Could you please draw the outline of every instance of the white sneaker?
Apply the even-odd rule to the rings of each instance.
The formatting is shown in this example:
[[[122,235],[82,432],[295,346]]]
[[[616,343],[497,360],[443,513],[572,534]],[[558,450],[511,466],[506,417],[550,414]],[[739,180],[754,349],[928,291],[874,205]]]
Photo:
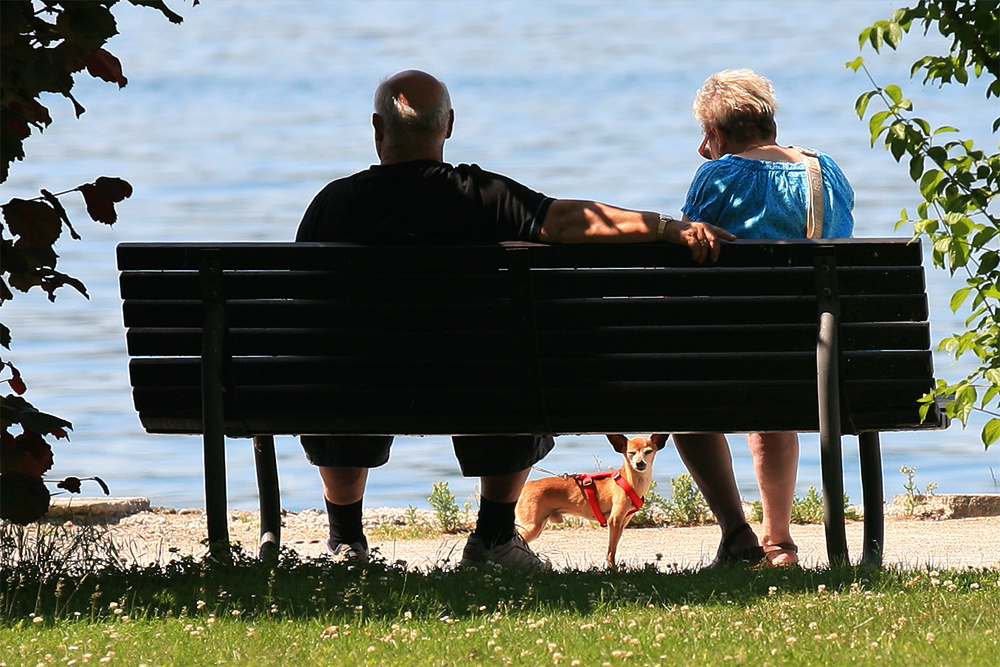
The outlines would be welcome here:
[[[461,565],[474,567],[490,562],[501,566],[524,570],[548,570],[552,569],[551,561],[534,553],[520,535],[515,534],[511,539],[495,546],[490,549],[486,549],[482,539],[473,535],[468,538],[463,554]]]
[[[326,546],[329,552],[333,555],[335,560],[342,562],[348,562],[367,563],[369,560],[369,551],[365,540],[349,544],[341,543],[333,543],[332,538],[328,537],[326,541]]]

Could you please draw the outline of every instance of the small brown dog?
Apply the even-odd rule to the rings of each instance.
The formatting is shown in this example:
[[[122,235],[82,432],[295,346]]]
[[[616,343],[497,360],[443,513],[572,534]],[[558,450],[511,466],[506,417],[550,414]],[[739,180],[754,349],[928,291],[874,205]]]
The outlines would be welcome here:
[[[600,473],[555,476],[527,482],[523,488],[516,506],[516,521],[522,538],[528,543],[536,539],[548,522],[559,523],[565,515],[596,519],[603,526],[609,526],[608,567],[616,568],[616,550],[624,529],[635,512],[643,505],[642,497],[648,490],[652,481],[652,465],[655,454],[665,446],[669,434],[654,434],[649,437],[628,438],[620,434],[608,434],[608,438],[616,451],[623,454],[624,462],[620,470]]]

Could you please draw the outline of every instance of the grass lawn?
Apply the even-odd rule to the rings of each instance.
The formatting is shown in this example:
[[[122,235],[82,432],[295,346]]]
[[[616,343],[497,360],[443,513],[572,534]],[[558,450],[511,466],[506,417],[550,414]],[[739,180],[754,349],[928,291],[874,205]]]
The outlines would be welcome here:
[[[187,559],[156,567],[122,567],[92,562],[86,567],[54,567],[37,563],[0,565],[0,665],[23,667],[42,665],[315,665],[324,664],[408,667],[428,665],[817,665],[1000,665],[1000,570],[929,571],[860,568],[696,571],[659,572],[653,567],[615,572],[600,570],[521,573],[491,569],[412,571],[387,562],[352,567],[322,559],[303,561],[288,551],[271,567],[237,551],[232,565]]]

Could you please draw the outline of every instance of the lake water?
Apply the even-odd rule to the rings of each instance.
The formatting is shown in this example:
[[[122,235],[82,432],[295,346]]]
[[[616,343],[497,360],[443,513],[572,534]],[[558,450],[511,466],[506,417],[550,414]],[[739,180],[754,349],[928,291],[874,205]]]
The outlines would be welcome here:
[[[700,130],[689,114],[692,95],[706,76],[727,67],[750,67],[772,78],[782,105],[777,117],[782,142],[819,148],[833,155],[857,188],[856,236],[891,236],[901,207],[914,211],[918,194],[904,172],[883,149],[869,147],[867,127],[853,113],[854,100],[870,83],[843,66],[858,55],[858,31],[891,14],[896,4],[882,1],[548,1],[465,2],[274,0],[216,0],[194,7],[179,0],[167,0],[186,20],[175,27],[154,10],[116,5],[121,33],[107,47],[122,60],[129,83],[123,91],[103,82],[81,81],[73,91],[88,112],[78,121],[63,98],[48,98],[56,123],[26,143],[28,160],[14,165],[10,180],[0,188],[1,200],[70,188],[101,175],[122,176],[136,188],[133,197],[119,206],[120,222],[113,229],[90,223],[77,199],[63,198],[84,241],[60,240],[60,268],[88,284],[90,301],[64,289],[52,305],[39,293],[18,296],[2,313],[15,338],[8,358],[20,368],[29,386],[28,401],[73,422],[72,440],[56,442],[53,477],[100,475],[117,496],[147,496],[155,506],[203,506],[200,438],[144,434],[131,405],[113,247],[124,241],[290,241],[307,202],[329,180],[364,168],[375,160],[370,129],[371,95],[379,78],[405,68],[427,69],[448,83],[456,110],[456,132],[445,148],[449,162],[477,162],[555,197],[596,199],[629,207],[678,213],[699,157]],[[886,490],[902,493],[901,465],[916,467],[916,483],[937,482],[939,492],[994,492],[1000,472],[1000,445],[984,452],[976,421],[966,430],[884,435]],[[367,505],[424,506],[433,482],[446,479],[461,503],[472,496],[477,481],[461,478],[446,438],[401,438],[387,467],[371,474]],[[977,90],[922,91],[909,84],[919,112],[936,125],[953,124],[990,148],[989,124],[996,114]],[[277,439],[283,503],[290,511],[322,506],[318,480],[294,438]],[[585,471],[618,463],[602,436],[560,438],[556,449],[541,465],[555,472]],[[233,508],[254,508],[256,499],[249,440],[229,441],[229,499]],[[866,55],[879,82],[906,84],[909,64],[938,41],[915,34],[905,38],[900,54]],[[935,340],[964,326],[946,305],[955,285],[941,270],[927,270]],[[804,434],[798,493],[820,484],[817,437]],[[758,497],[743,437],[735,437],[734,452],[741,487],[748,498]],[[855,439],[845,438],[846,492],[860,501]],[[656,461],[662,492],[684,468],[669,447]],[[964,367],[939,356],[939,374],[952,380],[965,375]]]

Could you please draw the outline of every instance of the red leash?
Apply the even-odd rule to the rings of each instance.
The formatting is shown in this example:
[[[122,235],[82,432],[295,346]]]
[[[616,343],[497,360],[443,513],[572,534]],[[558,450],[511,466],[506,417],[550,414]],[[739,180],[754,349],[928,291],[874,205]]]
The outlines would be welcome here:
[[[636,513],[643,505],[644,500],[636,493],[627,480],[622,477],[620,470],[615,470],[590,474],[586,473],[579,473],[572,476],[579,483],[587,498],[596,519],[602,527],[606,527],[607,522],[600,508],[593,480],[610,477],[623,489],[635,507],[628,512],[626,516]]]

